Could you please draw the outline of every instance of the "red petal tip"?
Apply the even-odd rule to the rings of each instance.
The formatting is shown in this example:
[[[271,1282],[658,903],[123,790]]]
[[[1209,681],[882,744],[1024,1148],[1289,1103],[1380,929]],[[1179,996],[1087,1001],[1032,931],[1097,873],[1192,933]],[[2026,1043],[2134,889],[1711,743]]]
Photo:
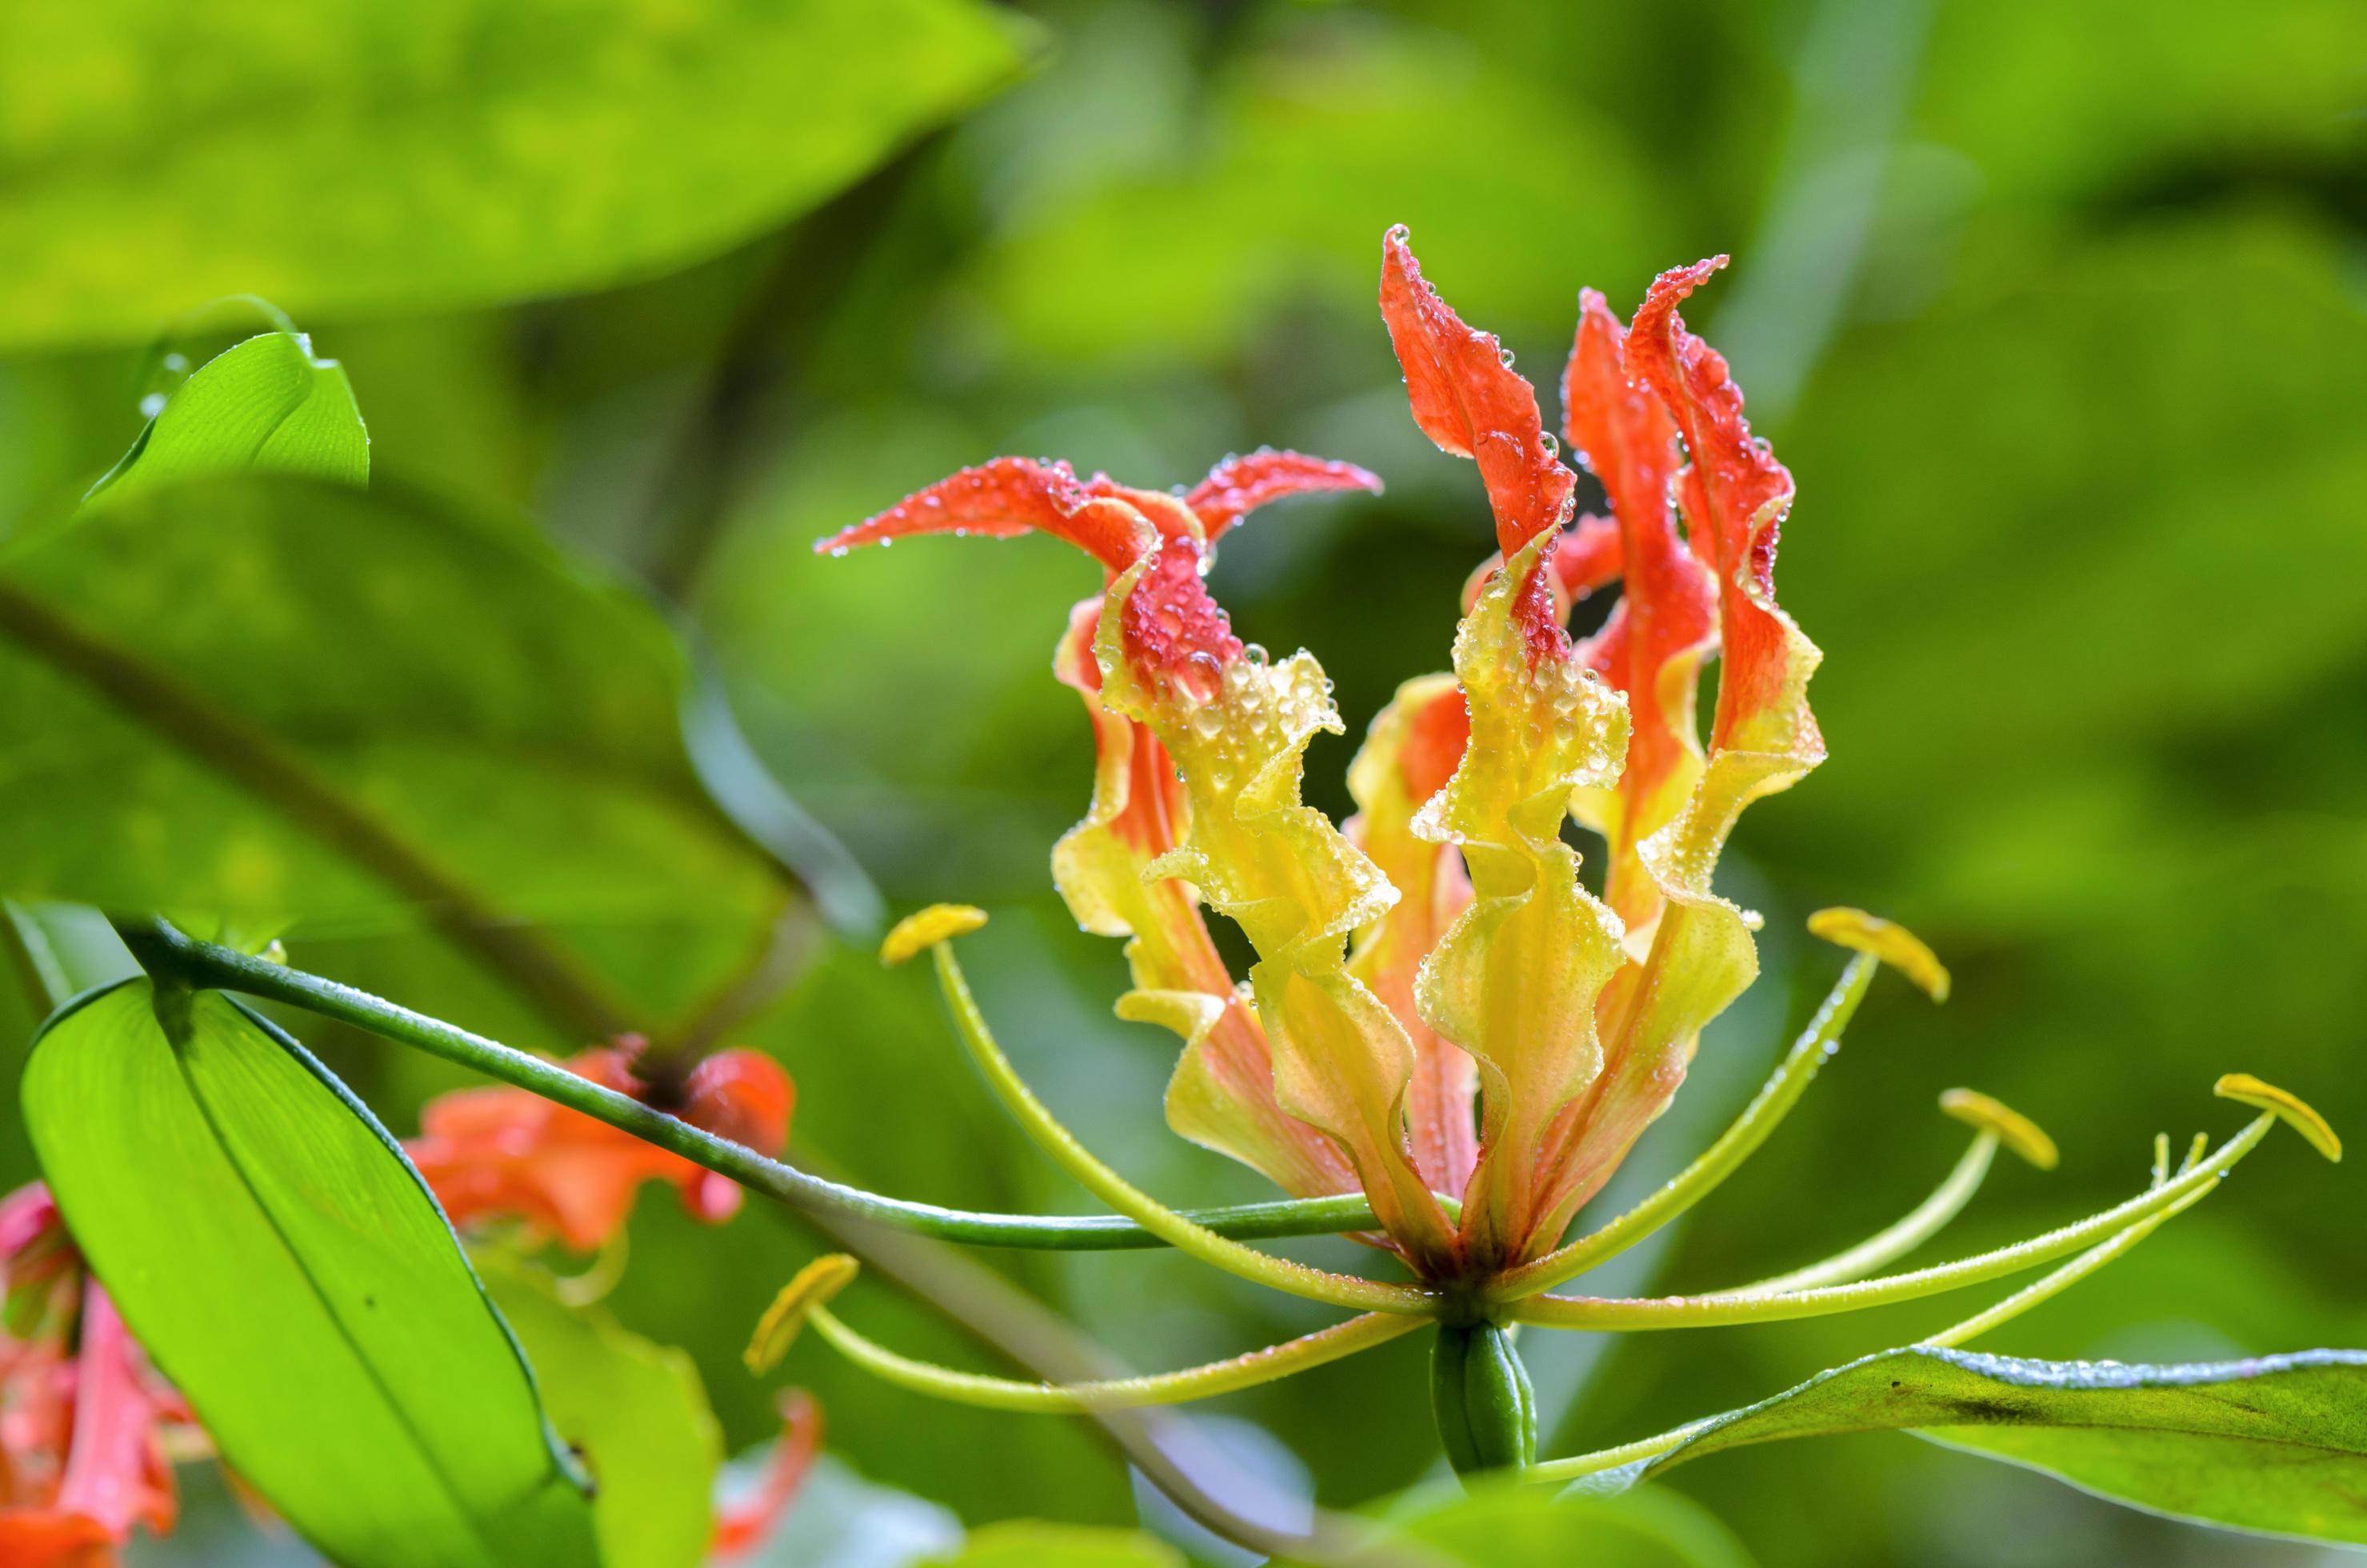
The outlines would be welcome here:
[[[1354,464],[1268,448],[1244,455],[1231,455],[1216,464],[1203,481],[1184,496],[1184,503],[1200,519],[1208,540],[1213,541],[1251,510],[1293,494],[1358,490],[1377,494],[1384,488],[1379,477]]]
[[[1576,480],[1544,431],[1532,385],[1514,371],[1496,335],[1467,326],[1425,280],[1399,225],[1386,236],[1379,304],[1405,377],[1410,408],[1419,428],[1444,450],[1478,460],[1495,517],[1500,548],[1509,558],[1529,541],[1565,522]]]
[[[1066,462],[1004,457],[968,469],[912,494],[890,508],[815,543],[816,551],[835,556],[857,547],[920,534],[974,534],[1005,538],[1034,530],[1051,534],[1086,550],[1115,573],[1131,564],[1143,549],[1138,514],[1130,506],[1110,504],[1106,484],[1097,488],[1082,483]]]

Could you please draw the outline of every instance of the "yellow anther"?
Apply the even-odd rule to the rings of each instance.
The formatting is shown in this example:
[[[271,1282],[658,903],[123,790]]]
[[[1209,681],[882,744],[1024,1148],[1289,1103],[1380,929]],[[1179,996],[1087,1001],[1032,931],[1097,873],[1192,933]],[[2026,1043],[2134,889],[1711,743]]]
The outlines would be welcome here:
[[[810,1312],[831,1301],[855,1278],[859,1269],[857,1260],[848,1255],[825,1255],[807,1264],[779,1293],[760,1319],[742,1358],[751,1372],[761,1375],[778,1364],[790,1347]]]
[[[893,968],[945,941],[978,930],[987,923],[987,914],[975,906],[936,903],[900,921],[884,938],[880,949],[881,963]]]
[[[2289,1124],[2330,1162],[2341,1161],[2341,1142],[2327,1120],[2310,1106],[2293,1094],[2247,1074],[2233,1074],[2222,1076],[2214,1085],[2214,1095],[2272,1112]]]
[[[1817,911],[1806,922],[1810,933],[1823,939],[1874,957],[1898,970],[1936,1002],[1945,1002],[1950,992],[1950,974],[1929,947],[1900,925],[1855,908],[1837,907]]]
[[[1978,1129],[1992,1132],[2013,1152],[2040,1170],[2052,1170],[2060,1159],[2055,1142],[2031,1119],[1988,1095],[1959,1086],[1942,1094],[1940,1107],[1946,1115]]]

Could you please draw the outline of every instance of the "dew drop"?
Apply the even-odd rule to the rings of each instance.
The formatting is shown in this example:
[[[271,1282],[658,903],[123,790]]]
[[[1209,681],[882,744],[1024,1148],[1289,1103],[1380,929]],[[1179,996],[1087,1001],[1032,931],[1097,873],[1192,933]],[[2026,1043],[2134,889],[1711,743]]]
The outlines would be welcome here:
[[[1189,655],[1176,676],[1177,684],[1195,700],[1204,703],[1214,701],[1222,688],[1223,667],[1214,655],[1204,651],[1195,651]]]

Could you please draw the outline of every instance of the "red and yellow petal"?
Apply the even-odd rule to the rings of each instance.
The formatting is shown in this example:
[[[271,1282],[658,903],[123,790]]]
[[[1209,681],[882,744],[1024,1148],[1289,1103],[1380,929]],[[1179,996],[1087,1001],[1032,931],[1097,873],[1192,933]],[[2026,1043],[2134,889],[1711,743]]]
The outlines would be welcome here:
[[[1552,1128],[1541,1169],[1543,1224],[1562,1225],[1607,1177],[1681,1084],[1703,1027],[1738,996],[1758,972],[1751,917],[1711,889],[1716,860],[1742,810],[1754,800],[1787,788],[1820,762],[1825,751],[1805,692],[1821,654],[1774,601],[1773,569],[1778,529],[1794,494],[1791,476],[1750,431],[1726,361],[1684,327],[1676,305],[1721,265],[1723,256],[1663,274],[1653,285],[1621,348],[1626,380],[1658,397],[1683,440],[1687,460],[1672,484],[1691,550],[1709,569],[1716,593],[1721,669],[1718,704],[1705,756],[1682,803],[1662,825],[1636,840],[1636,862],[1664,904],[1644,960],[1623,971],[1603,1000],[1603,1073]],[[1670,670],[1693,679],[1680,633],[1670,633]]]
[[[1399,895],[1394,905],[1357,934],[1349,967],[1404,1027],[1414,1050],[1414,1068],[1406,1101],[1408,1131],[1416,1165],[1433,1190],[1460,1195],[1472,1174],[1478,1153],[1473,1105],[1478,1081],[1470,1056],[1433,1030],[1415,1005],[1421,964],[1471,900],[1471,888],[1456,849],[1416,835],[1412,827],[1418,812],[1446,783],[1460,764],[1469,729],[1462,689],[1452,676],[1438,675],[1409,680],[1376,718],[1349,772],[1349,787],[1361,810],[1346,825],[1347,835],[1386,874]]]
[[[1624,358],[1627,335],[1596,290],[1581,291],[1581,317],[1563,381],[1565,427],[1574,450],[1603,485],[1614,513],[1623,597],[1608,622],[1587,645],[1587,657],[1629,700],[1632,728],[1625,767],[1615,790],[1580,798],[1580,819],[1604,835],[1610,852],[1605,895],[1633,933],[1646,932],[1659,913],[1662,895],[1639,861],[1640,844],[1676,815],[1690,796],[1703,762],[1694,702],[1702,663],[1717,643],[1716,586],[1709,570],[1680,537],[1670,491],[1678,469],[1677,426],[1657,394],[1630,379]]]
[[[1535,1200],[1540,1144],[1551,1121],[1597,1078],[1602,1056],[1596,1020],[1598,997],[1624,960],[1621,922],[1580,884],[1578,854],[1559,839],[1559,824],[1574,790],[1609,788],[1627,743],[1625,706],[1571,648],[1540,650],[1523,605],[1546,576],[1535,569],[1552,536],[1541,534],[1509,560],[1466,618],[1455,642],[1456,670],[1467,707],[1470,738],[1454,777],[1416,818],[1414,832],[1460,850],[1475,896],[1421,964],[1417,1002],[1428,1024],[1474,1059],[1480,1078],[1480,1158],[1464,1197],[1460,1241],[1472,1267],[1504,1267],[1527,1256],[1538,1227]]]
[[[1388,879],[1322,814],[1300,802],[1304,749],[1316,733],[1342,730],[1321,668],[1305,653],[1271,665],[1243,647],[1206,593],[1195,562],[1172,543],[1110,585],[1095,642],[1106,704],[1153,731],[1185,778],[1191,810],[1187,833],[1147,874],[1185,881],[1242,929],[1260,956],[1248,982],[1272,1053],[1275,1103],[1332,1141],[1352,1166],[1387,1231],[1421,1265],[1437,1265],[1452,1245],[1444,1214],[1410,1155],[1404,1134],[1404,1104],[1414,1072],[1414,1048],[1399,1021],[1345,966],[1348,936],[1376,919],[1397,898]]]
[[[1559,529],[1569,519],[1576,475],[1557,460],[1556,444],[1544,429],[1532,386],[1512,370],[1496,335],[1468,328],[1423,279],[1401,225],[1385,236],[1380,307],[1404,374],[1413,416],[1422,432],[1443,449],[1478,461],[1496,521],[1499,551],[1509,558],[1537,536]]]
[[[1218,463],[1182,499],[1200,522],[1211,545],[1249,512],[1272,502],[1295,494],[1354,490],[1380,493],[1382,485],[1379,478],[1354,464],[1310,457],[1292,451],[1265,449],[1248,454],[1229,457]]]
[[[1082,697],[1095,733],[1096,769],[1091,811],[1056,845],[1052,862],[1055,883],[1082,927],[1096,934],[1127,938],[1127,956],[1135,988],[1118,1001],[1119,1017],[1169,1027],[1185,1042],[1165,1098],[1169,1123],[1180,1136],[1245,1163],[1296,1196],[1313,1196],[1353,1190],[1354,1175],[1334,1143],[1281,1108],[1274,1096],[1272,1056],[1263,1026],[1214,946],[1191,884],[1172,879],[1147,879],[1147,868],[1179,844],[1190,823],[1189,797],[1162,743],[1149,726],[1110,710],[1101,699],[1102,676],[1092,648],[1103,608],[1098,598],[1079,605],[1055,657],[1056,674]]]

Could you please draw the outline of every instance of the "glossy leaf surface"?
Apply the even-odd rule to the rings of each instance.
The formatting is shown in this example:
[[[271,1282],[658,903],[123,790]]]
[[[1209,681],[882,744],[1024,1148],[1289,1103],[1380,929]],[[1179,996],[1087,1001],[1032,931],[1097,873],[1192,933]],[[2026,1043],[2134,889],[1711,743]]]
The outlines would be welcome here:
[[[249,338],[211,359],[170,395],[121,462],[95,486],[90,496],[114,499],[178,479],[252,472],[284,473],[357,485],[368,482],[368,439],[349,381],[338,362],[314,358],[308,340],[294,333],[274,332]]]
[[[133,981],[86,998],[49,1023],[27,1070],[23,1105],[37,1153],[74,1235],[144,1347],[189,1400],[223,1459],[327,1556],[352,1568],[497,1568],[520,1562],[578,1568],[597,1564],[590,1503],[543,1421],[532,1376],[430,1195],[383,1129],[300,1046],[219,993],[167,994],[161,1008],[147,981]]]
[[[2324,1350],[2223,1363],[2166,1366],[2047,1361],[1911,1346],[1840,1367],[1761,1403],[1719,1416],[1679,1449],[1578,1483],[1576,1491],[1614,1491],[1688,1460],[1735,1447],[1785,1438],[1883,1429],[1914,1429],[1942,1443],[2037,1469],[2112,1499],[2172,1516],[2256,1531],[2367,1545],[2367,1351]]]
[[[1012,27],[972,0],[697,1],[675,6],[433,0],[391,13],[361,0],[300,8],[246,2],[192,8],[139,0],[20,8],[0,57],[0,183],[11,195],[0,220],[0,347],[142,340],[163,322],[220,295],[257,290],[306,317],[441,309],[613,284],[711,254],[821,200],[928,125],[970,104],[1014,73],[1018,56]]]
[[[479,1251],[473,1260],[534,1369],[553,1428],[581,1457],[595,1483],[594,1513],[603,1568],[694,1568],[704,1557],[712,1529],[711,1493],[721,1462],[720,1436],[697,1374],[685,1351],[663,1347],[621,1328],[604,1312],[561,1301],[550,1275],[508,1254]]]

